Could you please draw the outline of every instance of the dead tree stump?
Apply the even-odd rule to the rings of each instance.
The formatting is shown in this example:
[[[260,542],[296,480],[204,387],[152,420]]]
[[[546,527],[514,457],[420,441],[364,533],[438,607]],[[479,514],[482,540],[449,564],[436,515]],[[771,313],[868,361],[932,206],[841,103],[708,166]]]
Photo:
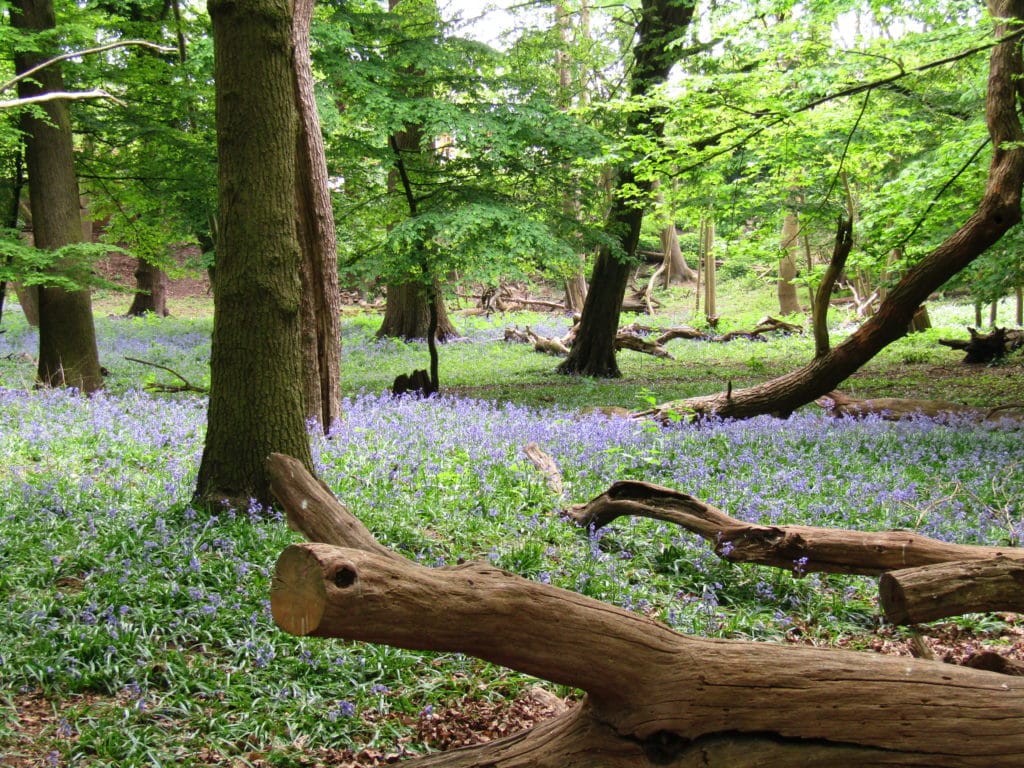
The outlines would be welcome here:
[[[520,735],[405,763],[450,768],[642,768],[657,766],[788,767],[822,765],[834,767],[905,766],[1001,768],[1019,765],[1024,749],[1024,680],[936,662],[831,649],[688,637],[652,620],[569,591],[533,582],[480,562],[431,570],[383,550],[348,513],[297,461],[276,454],[267,461],[274,491],[288,511],[291,524],[332,541],[289,546],[277,562],[271,597],[274,620],[288,633],[363,640],[413,649],[462,652],[587,692],[582,705]]]

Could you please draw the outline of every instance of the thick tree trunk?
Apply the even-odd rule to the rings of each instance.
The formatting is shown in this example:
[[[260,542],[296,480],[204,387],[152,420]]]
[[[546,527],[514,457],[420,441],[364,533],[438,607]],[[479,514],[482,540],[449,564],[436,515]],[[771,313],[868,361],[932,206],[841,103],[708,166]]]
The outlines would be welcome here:
[[[384,319],[376,335],[380,337],[401,338],[407,340],[426,339],[430,322],[430,303],[426,297],[427,289],[416,283],[405,283],[388,286]],[[448,314],[440,286],[436,284],[432,288],[438,316],[437,323],[436,339],[443,342],[460,336],[452,323]]]
[[[25,316],[27,322],[30,326],[39,327],[39,286],[25,286],[20,283],[14,283],[13,287],[19,303]]]
[[[661,230],[660,237],[664,256],[663,263],[665,270],[664,278],[666,286],[674,283],[695,282],[697,277],[696,272],[688,264],[682,253],[676,228],[674,224],[670,223]]]
[[[533,582],[481,563],[431,570],[381,549],[364,528],[348,523],[349,513],[294,460],[274,455],[267,461],[274,486],[294,526],[309,520],[310,498],[327,504],[338,525],[325,532],[334,544],[314,543],[287,547],[278,559],[271,594],[271,610],[278,626],[292,634],[355,639],[413,649],[465,653],[586,692],[582,705],[526,733],[455,752],[408,761],[405,765],[465,768],[525,768],[682,766],[752,766],[783,768],[812,765],[846,768],[877,766],[1016,767],[1024,750],[1024,680],[937,662],[804,646],[703,639],[678,634],[656,621],[568,591]]]
[[[663,404],[657,410],[657,415],[681,414],[744,418],[762,414],[785,415],[832,390],[892,342],[904,335],[917,309],[927,297],[974,260],[1021,219],[1021,189],[1024,184],[1024,135],[1017,111],[1018,81],[1023,71],[1019,37],[994,47],[991,55],[986,108],[989,131],[995,148],[984,195],[976,211],[959,229],[906,273],[871,318],[843,343],[799,369],[755,387]],[[993,0],[988,4],[995,19],[1024,20],[1024,0]],[[999,37],[1017,28],[1009,23],[998,22],[996,32]]]
[[[340,321],[341,303],[338,273],[335,223],[328,182],[325,148],[316,105],[310,48],[310,28],[314,6],[313,0],[295,0],[293,21],[295,81],[299,127],[297,154],[296,203],[299,241],[302,252],[302,349],[307,419],[316,420],[326,434],[341,417],[341,334]]]
[[[1024,563],[1024,548],[960,545],[939,541],[905,530],[867,532],[794,525],[777,526],[748,523],[733,518],[706,502],[672,489],[640,481],[619,481],[588,503],[572,507],[567,515],[580,526],[601,528],[621,516],[640,516],[675,524],[708,540],[718,555],[726,560],[772,566],[790,570],[799,575],[816,572],[876,575],[898,569],[956,561],[976,561],[998,556]]]
[[[297,119],[293,73],[291,4],[285,0],[211,0],[208,5],[214,32],[219,170],[219,229],[208,427],[196,492],[198,502],[269,503],[271,496],[263,459],[273,451],[287,451],[311,466],[309,439],[306,431],[300,327],[301,284],[300,275],[301,255],[295,226]]]
[[[141,316],[149,313],[162,317],[168,316],[167,299],[167,293],[168,279],[166,274],[160,267],[140,258],[134,274],[136,281],[136,291],[131,305],[127,312],[127,316]]]
[[[24,110],[19,126],[25,135],[34,246],[51,250],[82,241],[82,227],[70,120],[66,101],[54,100],[40,106],[47,117],[40,117],[35,110]],[[38,289],[39,335],[38,381],[45,386],[70,386],[89,393],[100,389],[103,384],[97,349],[90,294],[88,290],[67,291],[61,288],[43,287]],[[28,31],[48,30],[56,26],[52,0],[18,0],[11,12],[13,26]],[[18,84],[19,96],[25,97],[44,92],[64,90],[59,65],[52,65]],[[46,56],[21,54],[16,56],[16,69],[20,72],[40,63]]]
[[[643,215],[643,203],[615,194],[605,230],[620,242],[621,252],[616,252],[606,245],[601,247],[596,258],[576,340],[567,359],[557,367],[558,373],[611,378],[618,377],[620,373],[615,357],[614,347],[620,312],[630,273],[630,263],[638,243]],[[643,0],[630,83],[630,96],[642,97],[666,79],[679,54],[671,44],[682,35],[692,19],[695,4],[676,0]],[[660,137],[664,123],[653,118],[649,110],[636,110],[627,117],[627,134],[648,130]],[[651,182],[637,180],[632,167],[619,168],[616,184],[618,190],[637,187],[643,192],[650,191]]]
[[[898,570],[882,574],[879,586],[880,604],[888,621],[895,624],[906,624],[926,622],[967,613],[1000,611],[1024,612],[1024,559],[1010,559],[1003,555],[981,560],[947,562]]]
[[[799,231],[799,222],[796,212],[789,211],[784,218],[781,239],[781,248],[782,254],[779,261],[779,273],[777,286],[780,314],[785,315],[797,314],[802,312],[798,297],[797,286],[794,281],[797,275],[797,263],[796,256],[798,245]]]

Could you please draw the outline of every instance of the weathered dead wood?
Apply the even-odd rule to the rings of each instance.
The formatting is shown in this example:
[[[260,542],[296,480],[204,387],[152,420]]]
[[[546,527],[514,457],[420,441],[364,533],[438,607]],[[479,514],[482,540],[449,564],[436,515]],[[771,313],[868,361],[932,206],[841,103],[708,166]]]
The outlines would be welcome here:
[[[272,613],[280,628],[295,634],[364,640],[419,650],[462,652],[588,692],[580,706],[525,733],[479,746],[410,761],[407,765],[464,768],[524,768],[682,766],[829,766],[844,768],[878,765],[1007,768],[1018,765],[1024,750],[1024,681],[941,663],[831,649],[696,638],[678,634],[656,621],[575,593],[520,578],[482,562],[432,570],[379,550],[380,544],[367,542],[362,526],[348,522],[329,537],[338,542],[355,532],[351,548],[315,543],[289,546],[278,558],[271,595]],[[311,522],[309,510],[325,504],[324,488],[297,463],[277,455],[268,458],[268,473],[291,518],[322,531],[331,526]],[[336,521],[350,516],[336,500],[326,514]]]
[[[871,415],[894,421],[923,416],[932,417],[953,415],[979,419],[985,419],[990,409],[982,409],[941,400],[923,400],[896,398],[884,398],[862,399],[852,397],[837,391],[833,391],[814,402],[825,409],[828,414],[837,417],[862,417]]]
[[[617,334],[614,344],[615,350],[628,349],[657,357],[663,359],[674,359],[667,349],[656,342],[648,341],[629,333],[623,333],[621,332]]]
[[[968,327],[970,340],[946,339],[940,339],[938,343],[956,350],[963,350],[966,354],[964,364],[984,364],[1003,358],[1008,354],[1024,345],[1024,331],[997,328],[988,334],[981,334],[974,328]]]
[[[892,571],[881,575],[879,586],[880,604],[887,619],[894,624],[911,624],[970,613],[999,611],[1024,612],[1024,561],[998,556],[991,558],[966,562],[954,561]]]
[[[562,473],[555,459],[547,453],[535,442],[530,442],[525,445],[523,449],[526,456],[541,473],[544,477],[547,485],[552,492],[561,496],[564,490],[564,482]]]
[[[793,570],[796,575],[813,572],[878,575],[888,571],[952,561],[974,561],[999,556],[1024,562],[1024,548],[959,545],[940,541],[905,530],[867,532],[796,525],[768,526],[743,522],[696,498],[672,489],[640,481],[619,481],[588,503],[571,507],[567,512],[568,517],[581,526],[601,528],[621,516],[647,517],[676,524],[708,540],[718,555],[728,561],[761,564]]]
[[[1009,412],[1022,406],[1015,404],[1011,404],[989,408],[981,408],[940,400],[924,400],[897,398],[882,398],[862,399],[854,398],[837,391],[832,391],[825,396],[816,400],[816,404],[825,409],[828,414],[837,417],[854,417],[877,416],[885,420],[897,421],[923,416],[932,418],[947,417],[951,416],[979,420],[992,420],[1024,418],[1024,415]]]

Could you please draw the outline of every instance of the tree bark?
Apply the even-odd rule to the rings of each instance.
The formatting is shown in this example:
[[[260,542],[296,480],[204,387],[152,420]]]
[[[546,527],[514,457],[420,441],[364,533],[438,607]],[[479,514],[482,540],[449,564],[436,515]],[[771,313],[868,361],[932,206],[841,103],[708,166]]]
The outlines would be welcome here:
[[[674,523],[708,540],[718,556],[730,561],[773,566],[793,571],[798,576],[813,572],[877,575],[893,570],[953,561],[974,561],[998,556],[1024,563],[1024,548],[960,545],[939,541],[905,530],[866,532],[795,525],[767,526],[737,520],[711,505],[673,489],[638,481],[619,481],[586,504],[572,506],[566,514],[580,526],[601,528],[621,516],[638,516]]]
[[[348,547],[317,543],[289,546],[278,559],[271,594],[271,609],[278,626],[292,634],[364,640],[413,649],[464,653],[587,692],[582,705],[523,734],[450,753],[408,761],[405,765],[474,768],[551,768],[567,766],[752,766],[783,768],[812,765],[849,768],[873,765],[1015,767],[1024,751],[1024,681],[939,662],[842,650],[687,637],[647,618],[562,589],[527,580],[480,562],[435,570],[375,550],[360,531],[351,542],[342,529],[330,536]],[[325,489],[292,459],[272,455],[267,464],[293,525],[307,493],[322,499]],[[349,512],[335,500],[331,514],[347,518]]]
[[[802,311],[799,303],[797,287],[794,281],[797,275],[797,265],[796,256],[799,234],[799,222],[796,212],[788,211],[785,216],[781,236],[781,248],[782,254],[778,264],[779,274],[777,284],[777,293],[779,301],[780,314],[785,315],[797,314]]]
[[[384,319],[376,335],[380,337],[402,338],[406,340],[427,339],[430,322],[430,302],[427,296],[428,290],[433,292],[438,318],[435,338],[442,342],[459,337],[459,333],[452,323],[448,314],[440,286],[435,283],[430,290],[417,283],[400,283],[388,286]]]
[[[298,124],[293,66],[291,4],[285,0],[211,0],[208,5],[214,36],[219,172],[219,234],[214,299],[215,311],[211,360],[211,387],[206,438],[196,491],[197,502],[211,504],[223,501],[244,507],[251,499],[270,504],[271,496],[263,459],[273,451],[286,451],[311,467],[309,440],[306,430],[301,349],[301,256],[296,227],[296,155]]]
[[[895,624],[919,623],[968,613],[1001,611],[1024,612],[1024,560],[997,556],[981,560],[947,562],[897,570],[882,574],[879,585],[880,604],[887,620]]]
[[[341,417],[341,302],[338,273],[335,222],[329,188],[325,149],[315,98],[310,47],[310,28],[314,6],[313,0],[295,0],[293,22],[295,83],[299,123],[297,153],[296,205],[299,241],[302,254],[302,350],[307,418],[316,421],[327,434]]]
[[[137,260],[137,265],[134,275],[136,279],[136,291],[131,305],[127,312],[127,316],[140,316],[151,313],[160,317],[166,317],[169,313],[167,306],[167,292],[168,278],[166,274],[160,267],[141,258]]]
[[[605,245],[598,250],[576,340],[567,359],[557,367],[558,373],[609,378],[620,377],[614,347],[620,313],[643,218],[643,203],[615,194],[605,230],[620,243],[621,253]],[[666,79],[679,54],[671,45],[685,30],[693,17],[694,3],[675,0],[643,0],[630,83],[630,96],[641,97]],[[650,131],[660,138],[664,130],[663,122],[647,108],[628,113],[626,130],[628,134]],[[637,180],[631,165],[618,168],[616,190],[638,187],[642,192],[650,192],[650,181]]]
[[[815,342],[815,357],[823,357],[828,353],[831,347],[828,328],[828,311],[831,305],[830,300],[833,287],[842,273],[853,244],[852,219],[839,217],[832,257],[816,293],[813,297],[812,310],[812,323]]]
[[[1021,189],[1024,182],[1024,135],[1017,111],[1018,81],[1023,71],[1019,38],[998,45],[992,50],[985,111],[994,148],[986,189],[977,210],[960,228],[905,274],[880,305],[878,311],[844,342],[825,355],[788,374],[750,388],[666,403],[657,408],[657,416],[665,418],[672,414],[745,418],[763,414],[787,415],[795,409],[832,390],[892,342],[904,335],[918,307],[935,291],[974,260],[1021,219]],[[1024,19],[1023,0],[990,0],[990,12],[997,21],[995,33],[998,38],[1016,29],[1013,21]]]
[[[54,250],[83,240],[78,187],[75,173],[73,140],[67,101],[53,100],[39,105],[47,117],[38,116],[37,110],[24,110],[19,125],[24,134],[35,247]],[[38,382],[45,386],[69,386],[88,393],[103,387],[89,290],[68,290],[52,287],[39,287],[38,292],[39,336]],[[30,32],[53,29],[56,22],[52,0],[18,0],[11,12],[12,25]],[[59,64],[55,64],[18,83],[18,96],[23,98],[47,92],[64,90]],[[16,71],[23,72],[46,59],[45,54],[16,54]]]

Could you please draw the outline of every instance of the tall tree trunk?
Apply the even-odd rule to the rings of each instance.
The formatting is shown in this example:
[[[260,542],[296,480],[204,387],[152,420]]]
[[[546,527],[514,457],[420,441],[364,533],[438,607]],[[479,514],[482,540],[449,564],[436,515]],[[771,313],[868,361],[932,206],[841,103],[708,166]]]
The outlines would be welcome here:
[[[567,49],[573,37],[573,31],[567,2],[561,0],[555,3],[555,17],[561,41],[567,47],[556,52],[558,68],[559,88],[558,102],[561,109],[566,110],[571,109],[573,100],[572,85],[571,56]],[[579,269],[565,280],[565,305],[571,313],[581,312],[585,303],[588,287],[584,267],[587,255],[579,253]],[[579,219],[581,210],[579,189],[574,187],[571,191],[567,191],[563,203],[563,209],[566,216],[575,220]],[[580,34],[589,38],[589,12],[584,1]],[[580,90],[581,103],[586,103],[588,94],[584,88]],[[566,168],[567,175],[571,174],[571,168]]]
[[[306,427],[301,346],[301,255],[296,226],[296,153],[298,129],[292,50],[292,12],[289,0],[210,0],[208,7],[213,25],[215,62],[219,213],[217,266],[208,427],[196,490],[196,501],[210,505],[223,501],[242,506],[252,499],[265,504],[272,502],[264,461],[271,452],[287,451],[309,468],[312,463]]]
[[[997,45],[991,52],[985,114],[994,149],[984,196],[973,214],[961,227],[905,274],[880,305],[877,312],[843,343],[799,369],[755,387],[670,403],[654,408],[654,414],[680,413],[716,414],[722,417],[743,418],[766,413],[787,414],[832,390],[889,344],[905,334],[917,310],[930,294],[971,263],[1021,219],[1021,195],[1024,184],[1024,134],[1018,114],[1018,88],[1024,70],[1018,38]],[[995,34],[999,38],[1016,29],[1024,17],[1024,0],[990,0],[989,9],[996,22]]]
[[[82,241],[82,229],[70,118],[66,100],[53,100],[40,105],[46,116],[41,118],[35,110],[25,110],[20,125],[24,134],[35,247],[51,250]],[[38,290],[39,330],[38,381],[45,386],[67,386],[90,392],[100,389],[103,384],[97,349],[90,291],[43,287]],[[52,0],[17,0],[11,14],[13,26],[26,31],[40,31],[54,28],[56,23]],[[60,68],[54,64],[18,84],[19,96],[25,97],[44,92],[64,90]],[[17,71],[24,71],[44,60],[39,54],[20,54],[15,57]]]
[[[140,316],[150,313],[160,317],[168,317],[167,298],[168,277],[165,272],[158,266],[140,258],[134,273],[136,281],[136,291],[131,305],[127,312],[127,316]]]
[[[779,262],[779,273],[777,285],[780,313],[784,315],[796,314],[801,311],[797,291],[797,287],[794,281],[797,275],[797,265],[796,256],[799,233],[799,221],[796,213],[791,211],[786,213],[783,225],[781,239],[781,248],[782,252]]]
[[[340,368],[341,364],[340,292],[338,276],[336,234],[332,203],[330,197],[325,150],[315,99],[309,36],[314,4],[313,0],[296,0],[293,21],[296,91],[299,120],[299,139],[297,151],[297,208],[299,241],[302,251],[302,343],[307,418],[315,419],[327,433],[341,418],[341,402]]]
[[[19,143],[17,148],[12,154],[12,174],[8,182],[3,183],[6,188],[9,184],[9,198],[6,202],[6,208],[3,226],[14,231],[18,225],[21,196],[25,184],[24,171],[24,156],[22,147]],[[8,285],[6,280],[0,282],[0,323],[2,323],[4,303],[6,298]]]
[[[600,377],[616,377],[620,375],[614,348],[622,305],[643,218],[643,202],[615,194],[606,229],[620,244],[621,254],[606,245],[600,248],[592,271],[590,286],[576,338],[568,356],[557,369],[559,373]],[[643,97],[654,87],[665,81],[679,54],[671,44],[678,39],[690,23],[695,7],[693,2],[674,0],[643,0],[630,80],[630,96]],[[658,138],[663,132],[663,123],[646,109],[629,112],[626,129],[628,135],[650,129]],[[623,166],[618,171],[616,190],[638,187],[643,192],[650,192],[650,181],[637,180],[632,166]]]
[[[402,338],[407,340],[428,338],[431,312],[430,303],[434,302],[437,319],[435,339],[443,341],[459,336],[448,315],[439,283],[435,280],[429,293],[421,283],[396,283],[387,285],[385,315],[377,334],[378,337]],[[407,169],[410,163],[406,162],[407,158],[428,159],[423,156],[424,135],[421,125],[408,124],[391,136],[390,143],[395,154],[396,168],[391,170],[388,177],[388,189],[391,194],[403,189],[408,205],[409,216],[418,216],[417,201]],[[403,0],[388,0],[389,11],[395,12]],[[429,274],[429,269],[425,268],[423,274]]]

